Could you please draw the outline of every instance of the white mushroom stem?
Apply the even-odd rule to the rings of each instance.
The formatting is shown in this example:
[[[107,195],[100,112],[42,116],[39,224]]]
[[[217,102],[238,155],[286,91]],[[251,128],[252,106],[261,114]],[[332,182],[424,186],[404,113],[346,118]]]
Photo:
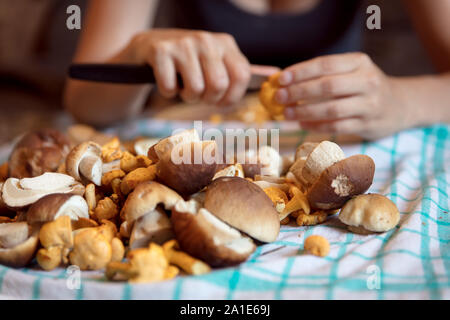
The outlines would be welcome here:
[[[99,157],[90,155],[83,158],[79,166],[79,170],[82,176],[86,178],[90,181],[99,186],[101,185],[102,171],[103,170],[102,166],[102,162],[100,158]]]
[[[12,248],[24,242],[28,238],[29,234],[29,225],[25,222],[16,222],[12,223],[8,223],[0,224],[0,248]]]
[[[158,244],[162,244],[167,241],[173,238],[174,236],[172,229],[172,225],[164,210],[158,208],[152,211],[141,217],[135,222],[131,235],[130,240],[130,248],[133,249],[145,247],[149,247],[148,246],[150,242],[154,242]]]

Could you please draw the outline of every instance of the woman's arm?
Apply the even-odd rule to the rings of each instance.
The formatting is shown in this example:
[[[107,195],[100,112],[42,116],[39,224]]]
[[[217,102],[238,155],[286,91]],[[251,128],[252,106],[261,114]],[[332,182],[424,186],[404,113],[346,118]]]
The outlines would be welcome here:
[[[429,125],[440,122],[450,123],[450,50],[450,23],[447,19],[450,15],[450,0],[431,1],[427,0],[405,0],[424,42],[441,74],[411,77],[392,77],[385,74],[377,67],[367,55],[360,53],[341,54],[321,57],[294,65],[284,70],[279,79],[281,88],[276,92],[276,101],[289,106],[286,110],[286,118],[291,119],[298,119],[303,127],[312,131],[356,134],[368,139],[376,139],[393,133],[400,130],[421,125]]]
[[[116,0],[96,0],[90,2],[86,17],[82,26],[82,35],[74,58],[75,62],[116,62],[120,63],[133,62],[133,58],[128,55],[126,48],[129,41],[134,35],[147,29],[152,25],[158,1],[154,0],[132,0],[132,6],[130,1]],[[140,112],[151,89],[151,85],[128,85],[106,84],[73,80],[68,79],[66,85],[64,96],[64,103],[67,110],[79,121],[97,126],[102,126],[134,116]]]

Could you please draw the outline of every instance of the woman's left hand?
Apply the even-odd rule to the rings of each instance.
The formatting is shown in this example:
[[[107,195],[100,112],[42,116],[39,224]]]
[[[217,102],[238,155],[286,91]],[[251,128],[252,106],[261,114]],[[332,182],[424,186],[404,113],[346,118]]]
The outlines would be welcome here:
[[[414,125],[414,117],[396,95],[396,81],[382,72],[365,53],[349,53],[334,55],[324,56],[290,66],[282,72],[279,78],[280,89],[276,93],[275,97],[276,101],[287,106],[285,114],[287,119],[298,119],[303,128],[311,131],[341,134],[356,134],[367,139],[376,139]]]

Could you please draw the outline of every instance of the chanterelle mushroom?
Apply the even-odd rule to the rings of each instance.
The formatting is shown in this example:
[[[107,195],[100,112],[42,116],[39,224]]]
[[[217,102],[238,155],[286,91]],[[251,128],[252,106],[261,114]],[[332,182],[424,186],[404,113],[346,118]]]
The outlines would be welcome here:
[[[77,232],[74,238],[74,243],[73,250],[70,252],[69,257],[71,263],[78,266],[82,270],[96,270],[104,268],[112,260],[112,251],[111,242],[98,228],[89,228],[77,230]]]
[[[83,181],[82,177],[90,181],[99,186],[101,185],[101,181],[103,169],[102,166],[103,164],[101,156],[102,149],[101,146],[94,142],[88,141],[80,144],[71,150],[66,159],[66,169],[67,173],[79,181]]]
[[[20,180],[15,178],[10,178],[3,184],[2,193],[3,200],[8,207],[17,210],[25,208],[32,204],[46,195],[60,193],[84,195],[84,186],[74,180],[69,176],[58,173],[45,173],[43,175],[29,179],[24,179]]]
[[[346,203],[339,214],[339,220],[348,226],[349,230],[356,233],[385,232],[395,227],[398,223],[400,218],[400,214],[395,204],[391,200],[384,196],[377,194],[367,194],[357,196]]]

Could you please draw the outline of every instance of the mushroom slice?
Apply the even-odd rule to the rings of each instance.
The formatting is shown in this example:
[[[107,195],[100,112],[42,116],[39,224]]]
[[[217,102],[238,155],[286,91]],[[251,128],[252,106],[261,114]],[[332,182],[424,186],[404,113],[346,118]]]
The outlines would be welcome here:
[[[25,222],[13,222],[11,223],[6,223],[0,224],[0,248],[11,248],[16,246],[23,242],[28,238],[29,234],[29,225]]]
[[[162,244],[167,241],[173,238],[174,236],[170,220],[165,212],[160,208],[156,208],[155,210],[148,213],[136,220],[133,229],[131,233],[130,242],[130,248],[133,249],[139,248],[148,247],[149,243],[154,242],[158,244]]]
[[[308,190],[306,195],[310,206],[314,209],[330,210],[340,208],[353,196],[366,192],[372,183],[375,170],[375,165],[373,161],[369,156],[363,155],[355,155],[338,162],[324,170],[317,180]]]
[[[150,148],[157,144],[159,141],[158,139],[150,138],[146,139],[140,139],[134,143],[134,150],[137,156],[138,155],[143,155],[147,156]]]
[[[328,141],[322,141],[310,152],[305,161],[302,171],[302,175],[304,180],[309,184],[313,184],[316,179],[318,179],[321,174],[324,170],[332,165],[337,162],[344,159],[345,155],[341,148],[336,144],[332,142]]]
[[[255,245],[251,239],[243,235],[237,230],[231,227],[216,217],[207,210],[200,207],[199,203],[193,200],[186,202],[181,199],[172,210],[172,214],[171,218],[176,238],[182,250],[204,261],[210,265],[215,267],[235,265],[245,261],[255,249]]]
[[[194,128],[189,130],[185,130],[166,138],[161,140],[151,148],[152,154],[156,155],[160,159],[166,155],[173,150],[173,148],[177,145],[194,142],[200,142],[200,138],[197,131]],[[151,156],[148,157],[153,160]],[[149,151],[150,153],[150,148]]]
[[[386,197],[378,194],[367,194],[357,196],[346,203],[342,209],[338,217],[340,221],[347,225],[350,231],[364,234],[376,232],[385,232],[395,227],[398,223],[400,219],[400,214],[398,209],[392,201]]]
[[[295,160],[300,159],[306,159],[309,155],[319,144],[320,143],[310,142],[303,142],[296,150],[295,156],[294,158]]]
[[[18,268],[26,266],[33,258],[38,246],[39,241],[38,237],[39,233],[39,228],[35,228],[29,231],[29,235],[26,240],[15,246],[10,248],[0,248],[0,264],[12,267]]]
[[[89,218],[89,213],[88,206],[85,199],[79,195],[67,194],[51,194],[40,199],[30,207],[27,213],[27,220],[29,224],[52,221],[62,216],[69,216],[71,220],[77,220],[80,218]]]
[[[98,144],[91,141],[87,141],[89,142],[84,142],[72,149],[66,159],[66,169],[67,173],[79,181],[83,181],[82,177],[90,181],[99,186],[101,185],[102,169],[101,146]]]
[[[43,197],[49,194],[59,193],[84,195],[84,186],[77,182],[69,185],[62,186],[62,184],[57,184],[57,188],[50,190],[47,186],[47,190],[35,189],[23,189],[21,186],[21,180],[14,178],[10,178],[3,184],[2,193],[3,200],[8,207],[15,210],[19,210],[27,207]],[[56,175],[66,176],[64,174],[54,173],[50,175],[46,174],[33,178],[33,183],[24,183],[29,187],[33,185],[40,186],[46,184],[50,184]],[[65,179],[64,177],[60,182]]]
[[[256,175],[260,175],[271,176],[279,177],[283,170],[285,165],[285,161],[278,151],[273,148],[269,146],[261,146],[258,150],[250,149],[245,152],[245,161],[241,161],[240,156],[238,154],[238,161],[242,162],[243,170],[244,168],[245,177],[249,177],[252,178]]]
[[[20,185],[22,189],[29,190],[35,190],[50,191],[65,187],[73,184],[76,182],[74,178],[68,175],[56,173],[47,172],[40,176],[32,178],[25,178],[20,180]]]
[[[262,189],[254,183],[250,182],[245,179],[236,177],[222,177],[215,180],[207,187],[206,191],[204,207],[210,212],[231,226],[247,234],[251,237],[263,242],[270,242],[275,241],[279,233],[280,225],[278,214],[272,202]]]
[[[173,207],[182,197],[174,191],[159,183],[152,181],[140,183],[128,197],[122,209],[122,214],[128,223],[128,228],[132,228],[133,223],[138,219],[148,213],[154,211],[159,204],[163,205],[165,210],[171,210]]]
[[[220,177],[229,176],[233,177],[234,176],[244,178],[244,172],[242,166],[239,164],[235,164],[226,167],[219,171],[217,171],[212,179],[213,180],[214,180]]]

